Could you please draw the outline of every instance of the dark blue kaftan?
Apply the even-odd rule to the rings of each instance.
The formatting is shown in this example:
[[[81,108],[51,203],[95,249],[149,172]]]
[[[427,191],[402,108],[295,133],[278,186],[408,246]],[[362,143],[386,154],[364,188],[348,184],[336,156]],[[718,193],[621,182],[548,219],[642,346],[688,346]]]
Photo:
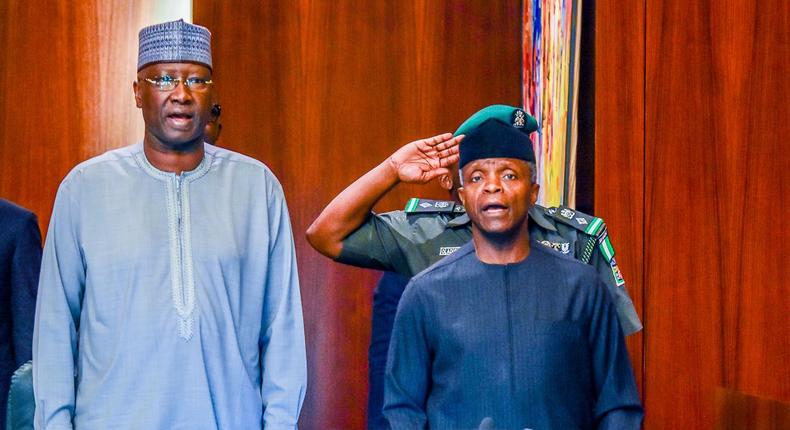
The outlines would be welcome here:
[[[469,244],[412,279],[403,296],[396,317],[388,359],[384,413],[393,429],[436,428],[477,428],[483,421],[492,428],[569,429],[588,428],[639,429],[643,414],[622,332],[610,296],[593,268],[533,243],[528,259],[516,264],[496,265],[482,263],[476,256],[473,244]]]

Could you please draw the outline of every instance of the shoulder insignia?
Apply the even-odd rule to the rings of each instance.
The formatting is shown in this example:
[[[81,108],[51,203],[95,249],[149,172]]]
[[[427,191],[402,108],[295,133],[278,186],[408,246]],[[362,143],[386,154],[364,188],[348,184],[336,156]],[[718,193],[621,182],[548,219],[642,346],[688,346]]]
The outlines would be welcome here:
[[[611,268],[616,285],[617,286],[619,287],[625,284],[625,281],[619,268],[614,258],[612,258],[609,263]]]
[[[582,231],[589,236],[600,236],[605,230],[605,225],[602,219],[597,217],[591,216],[564,206],[546,208],[545,214],[557,220],[578,230]]]
[[[562,253],[563,254],[570,254],[571,250],[570,243],[566,242],[556,242],[545,240],[540,240],[537,242],[543,245],[554,250]]]
[[[614,250],[612,246],[608,237],[608,234],[605,230],[604,233],[598,237],[598,241],[600,249],[603,255],[606,259],[609,262],[613,261],[614,257]]]
[[[436,200],[414,198],[410,198],[407,203],[404,210],[407,213],[429,213],[452,212],[460,213],[464,211],[462,206],[452,201]],[[462,210],[456,210],[456,206]]]
[[[614,259],[614,251],[608,238],[606,226],[602,219],[572,209],[565,206],[546,208],[545,213],[556,221],[574,228],[589,236],[588,240],[584,247],[580,260],[585,263],[589,263],[596,245],[599,247],[602,254],[608,263]]]

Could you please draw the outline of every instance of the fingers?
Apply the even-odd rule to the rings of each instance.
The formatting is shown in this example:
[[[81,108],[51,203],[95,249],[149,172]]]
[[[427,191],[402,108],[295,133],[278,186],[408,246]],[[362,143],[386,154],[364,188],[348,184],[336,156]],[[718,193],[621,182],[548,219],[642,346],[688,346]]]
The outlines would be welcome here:
[[[442,159],[440,158],[444,158],[457,154],[459,154],[460,149],[459,146],[455,145],[447,148],[446,149],[438,150],[436,154],[436,157]]]
[[[456,148],[456,152],[452,154],[445,157],[440,158],[439,163],[440,167],[447,167],[452,165],[458,162],[460,158],[460,154],[458,153]]]
[[[443,133],[426,139],[422,139],[430,146],[434,146],[442,143],[446,141],[451,140],[453,136],[452,133]]]
[[[448,169],[444,168],[438,168],[425,172],[423,178],[424,182],[428,182],[442,175],[449,175],[450,173]]]
[[[433,137],[420,140],[414,142],[409,146],[420,151],[421,158],[426,161],[429,165],[434,166],[447,167],[458,161],[459,157],[459,143],[463,140],[464,136],[462,135],[454,137],[451,133],[444,133]]]
[[[457,148],[459,144],[464,137],[464,135],[458,135],[460,136],[450,138],[439,143],[434,146],[434,149],[440,152],[451,148]]]
[[[432,137],[418,140],[414,142],[425,150],[435,149],[439,146],[450,140],[452,140],[453,136],[451,133],[444,133]]]

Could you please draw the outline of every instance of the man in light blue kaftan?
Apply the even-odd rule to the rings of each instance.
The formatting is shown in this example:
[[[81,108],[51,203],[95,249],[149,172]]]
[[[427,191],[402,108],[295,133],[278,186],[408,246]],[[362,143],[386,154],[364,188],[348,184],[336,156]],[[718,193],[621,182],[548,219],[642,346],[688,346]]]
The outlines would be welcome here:
[[[154,53],[154,63],[143,53],[148,29],[192,37],[159,38],[173,44],[210,34],[204,28],[176,21],[145,28],[141,33],[141,51],[135,93],[147,125],[144,142],[114,150],[80,164],[67,175],[58,191],[44,251],[34,338],[34,377],[37,429],[120,429],[171,430],[295,428],[306,389],[306,366],[303,322],[295,253],[289,217],[281,185],[269,169],[257,160],[201,142],[210,107],[211,59],[190,54],[191,45],[181,48],[181,57],[162,59],[156,55],[173,55],[174,49]]]

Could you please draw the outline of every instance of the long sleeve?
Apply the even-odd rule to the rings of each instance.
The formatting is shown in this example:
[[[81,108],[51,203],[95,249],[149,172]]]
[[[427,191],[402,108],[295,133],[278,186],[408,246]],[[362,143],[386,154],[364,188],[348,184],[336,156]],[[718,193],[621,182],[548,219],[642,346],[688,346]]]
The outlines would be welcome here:
[[[24,220],[16,237],[10,273],[11,295],[12,331],[14,359],[16,368],[32,358],[32,343],[35,307],[37,292],[42,250],[41,245],[41,235],[35,215],[30,214]]]
[[[81,310],[81,302],[85,281],[85,271],[77,238],[77,217],[76,207],[65,182],[58,191],[50,224],[43,256],[35,318],[35,325],[33,341],[34,379],[34,389],[36,398],[35,429],[71,429],[75,406],[75,365],[78,343],[78,327]]]
[[[615,309],[608,295],[604,293],[605,287],[599,279],[593,307],[593,316],[589,328],[589,344],[592,350],[594,379],[597,393],[594,412],[598,429],[639,429],[643,418],[643,413],[630,361]]]
[[[261,346],[261,359],[262,377],[261,392],[264,408],[264,428],[296,428],[306,389],[307,378],[304,328],[296,258],[292,233],[287,208],[279,183],[272,179],[269,197],[269,233],[270,237],[269,260],[265,290]]]
[[[393,430],[404,429],[412,430],[425,428],[427,424],[426,404],[430,383],[430,355],[426,331],[425,313],[419,297],[410,285],[406,289],[399,305],[395,320],[388,356],[385,389],[385,396],[383,412]]]

